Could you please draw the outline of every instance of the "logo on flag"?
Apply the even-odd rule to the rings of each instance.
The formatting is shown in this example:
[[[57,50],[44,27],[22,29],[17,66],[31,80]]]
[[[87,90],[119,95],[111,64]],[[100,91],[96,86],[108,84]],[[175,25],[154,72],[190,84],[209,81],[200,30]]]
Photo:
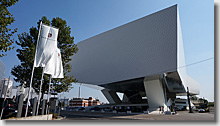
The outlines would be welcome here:
[[[52,37],[52,33],[48,33],[48,36],[49,38]]]
[[[60,53],[58,53],[58,56],[60,56]]]
[[[57,47],[57,43],[58,29],[50,27],[51,26],[47,26],[42,24],[41,27],[40,38],[38,41],[37,48],[36,46],[36,51],[34,63],[34,67],[45,67],[45,66],[50,59],[53,53],[53,49],[54,51]],[[50,39],[47,39],[48,38]]]

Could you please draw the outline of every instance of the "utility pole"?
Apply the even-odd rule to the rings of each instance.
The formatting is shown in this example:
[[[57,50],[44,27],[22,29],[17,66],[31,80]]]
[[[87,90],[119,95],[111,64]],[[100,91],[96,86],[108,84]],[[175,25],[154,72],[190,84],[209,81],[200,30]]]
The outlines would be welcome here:
[[[80,98],[80,90],[82,83],[81,83],[79,87],[79,91],[78,98]]]
[[[189,94],[189,90],[187,86],[187,96],[189,108],[189,113],[193,113],[192,110],[190,102]]]
[[[80,98],[80,85],[79,87],[79,91],[78,98]]]

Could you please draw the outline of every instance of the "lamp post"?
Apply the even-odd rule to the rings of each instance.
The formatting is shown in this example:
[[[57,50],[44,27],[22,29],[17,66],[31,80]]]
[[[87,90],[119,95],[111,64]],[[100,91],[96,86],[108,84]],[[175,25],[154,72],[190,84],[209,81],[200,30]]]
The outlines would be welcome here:
[[[189,113],[193,113],[192,110],[190,102],[189,94],[189,90],[187,86],[187,96],[189,108]]]

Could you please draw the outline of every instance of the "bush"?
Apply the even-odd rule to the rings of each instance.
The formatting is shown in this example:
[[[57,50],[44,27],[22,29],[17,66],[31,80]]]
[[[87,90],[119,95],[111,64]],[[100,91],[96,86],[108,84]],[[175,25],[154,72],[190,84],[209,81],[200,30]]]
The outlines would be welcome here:
[[[209,102],[208,105],[208,107],[214,107],[214,102]]]
[[[48,114],[53,114],[52,118],[57,118],[58,117],[58,113],[50,113]]]

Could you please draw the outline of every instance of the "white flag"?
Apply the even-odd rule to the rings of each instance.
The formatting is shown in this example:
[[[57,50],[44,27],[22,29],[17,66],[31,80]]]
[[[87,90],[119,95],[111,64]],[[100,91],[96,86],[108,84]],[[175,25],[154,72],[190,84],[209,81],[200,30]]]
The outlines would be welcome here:
[[[45,66],[50,58],[51,58],[53,51],[54,50],[57,48],[57,41],[58,33],[58,29],[48,26],[42,24],[40,34],[39,40],[36,48],[36,54],[34,62],[34,67],[45,67]]]
[[[44,69],[44,73],[52,75],[52,78],[64,78],[63,73],[63,69],[62,60],[61,56],[60,49],[56,48],[56,50],[54,50],[52,55],[50,59],[46,65]]]

